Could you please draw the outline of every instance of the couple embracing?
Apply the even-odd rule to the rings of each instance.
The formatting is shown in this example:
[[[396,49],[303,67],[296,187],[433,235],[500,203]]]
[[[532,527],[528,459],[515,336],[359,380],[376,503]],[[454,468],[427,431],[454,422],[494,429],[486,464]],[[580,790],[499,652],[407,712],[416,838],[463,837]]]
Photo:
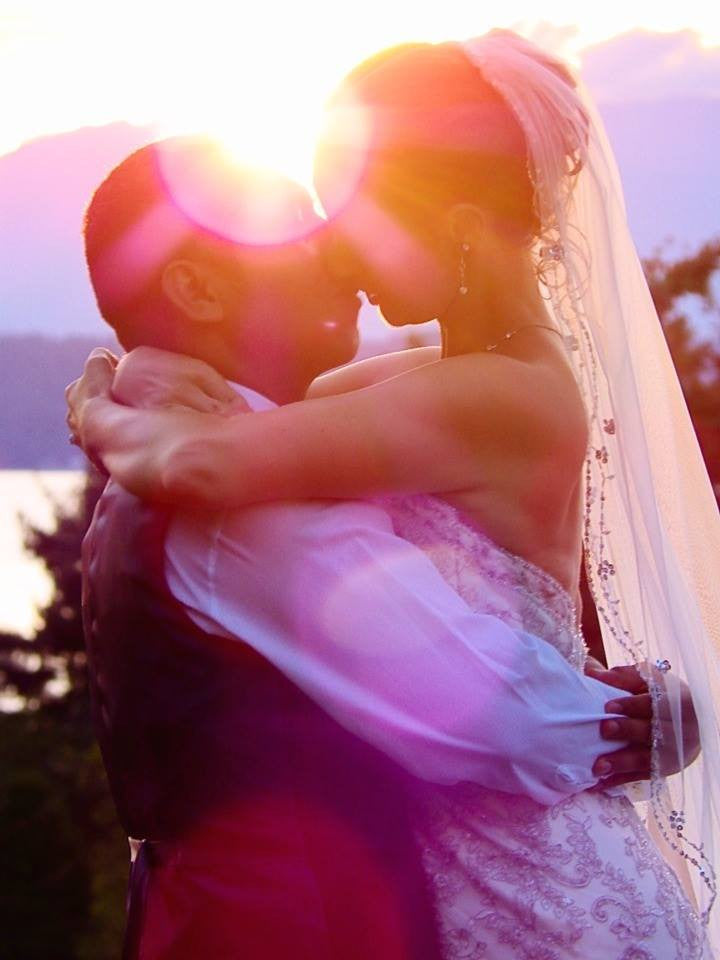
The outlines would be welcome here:
[[[512,33],[496,31],[470,42],[395,47],[356,67],[334,95],[316,160],[316,188],[328,218],[321,219],[300,187],[276,177],[226,166],[212,144],[184,139],[151,144],[124,160],[97,189],[84,226],[88,265],[101,312],[129,352],[121,359],[96,351],[68,393],[72,432],[110,476],[84,545],[84,612],[95,723],[118,813],[133,845],[125,955],[136,960],[211,958],[358,960],[708,958],[717,755],[714,573],[720,544],[716,508],[624,218],[617,173],[597,119],[568,68]],[[396,326],[438,319],[443,344],[348,364],[357,349],[358,289]],[[579,570],[584,553],[608,654],[625,665],[609,671],[590,659],[579,627]],[[647,829],[623,784],[648,780]],[[686,803],[674,799],[681,776]]]

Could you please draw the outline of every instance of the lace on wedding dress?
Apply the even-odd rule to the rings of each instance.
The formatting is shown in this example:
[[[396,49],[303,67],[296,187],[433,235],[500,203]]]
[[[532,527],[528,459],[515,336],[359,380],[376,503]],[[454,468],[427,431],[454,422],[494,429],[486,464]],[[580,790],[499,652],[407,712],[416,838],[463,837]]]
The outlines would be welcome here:
[[[416,827],[426,869],[436,898],[445,960],[581,960],[699,960],[707,957],[703,925],[626,796],[584,792],[549,808],[523,797],[464,783],[453,786],[419,785],[416,797]],[[512,627],[536,634],[551,644],[579,671],[587,654],[571,597],[550,574],[497,546],[450,504],[429,496],[382,498],[397,533],[426,552],[443,576],[475,612],[497,616]]]
[[[578,614],[574,602],[555,578],[545,571],[497,545],[448,502],[431,497],[410,497],[384,498],[383,503],[391,512],[396,533],[420,546],[431,556],[435,565],[471,608],[495,615],[516,629],[525,630],[551,643],[577,670],[583,668],[588,650],[578,624]]]

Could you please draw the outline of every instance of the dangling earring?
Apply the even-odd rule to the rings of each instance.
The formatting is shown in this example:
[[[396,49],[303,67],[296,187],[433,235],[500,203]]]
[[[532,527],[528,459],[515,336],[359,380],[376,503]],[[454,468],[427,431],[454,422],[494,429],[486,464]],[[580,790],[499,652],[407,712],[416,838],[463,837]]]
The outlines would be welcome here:
[[[468,291],[468,288],[466,280],[466,266],[465,253],[470,250],[470,245],[464,242],[461,246],[460,262],[459,267],[459,280],[460,278],[459,294],[463,296],[467,295]]]

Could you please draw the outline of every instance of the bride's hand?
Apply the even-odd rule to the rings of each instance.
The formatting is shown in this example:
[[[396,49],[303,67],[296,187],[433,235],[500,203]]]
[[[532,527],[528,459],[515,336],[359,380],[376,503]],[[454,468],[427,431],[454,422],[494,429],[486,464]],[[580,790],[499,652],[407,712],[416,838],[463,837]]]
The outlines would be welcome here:
[[[84,435],[84,421],[89,401],[99,398],[110,399],[112,382],[119,359],[109,350],[99,347],[93,349],[86,360],[82,375],[66,387],[64,393],[67,406],[66,422],[70,433],[69,438],[70,442],[80,446],[92,461],[93,458]]]
[[[224,378],[208,364],[196,358],[142,345],[122,357],[117,365],[111,389],[113,398],[124,405],[145,409],[164,407],[182,407],[204,413],[215,413],[223,415],[231,415],[249,410],[244,400],[229,386]]]
[[[176,405],[160,408],[139,410],[117,403],[111,393],[116,359],[107,351],[96,349],[88,356],[82,376],[67,387],[65,393],[68,409],[67,422],[75,442],[79,444],[94,464],[139,498],[173,503],[186,471],[180,469],[181,479],[177,480],[175,464],[185,462],[183,453],[189,446],[192,451],[200,444],[202,455],[194,457],[201,469],[207,469],[206,444],[214,426],[228,425],[227,417],[199,412]]]

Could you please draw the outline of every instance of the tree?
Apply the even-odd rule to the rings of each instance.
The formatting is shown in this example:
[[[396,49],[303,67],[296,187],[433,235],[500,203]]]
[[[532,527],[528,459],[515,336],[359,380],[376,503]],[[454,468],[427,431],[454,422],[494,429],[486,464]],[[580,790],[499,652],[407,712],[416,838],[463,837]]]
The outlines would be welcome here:
[[[652,295],[658,311],[714,490],[717,497],[720,492],[720,329],[717,323],[720,313],[713,286],[720,274],[720,237],[705,244],[694,254],[672,261],[667,260],[659,253],[643,263]],[[690,298],[694,298],[708,316],[715,318],[715,326],[710,337],[696,335],[687,312]]]
[[[29,548],[45,562],[55,584],[52,600],[43,612],[43,625],[32,642],[5,634],[0,637],[0,675],[4,692],[21,697],[24,709],[12,714],[0,714],[0,838],[4,867],[0,874],[0,921],[4,956],[26,960],[112,960],[119,955],[124,918],[123,911],[128,859],[127,843],[117,821],[90,720],[84,648],[80,617],[80,544],[101,487],[95,475],[89,476],[78,512],[59,512],[56,531],[27,530]]]

